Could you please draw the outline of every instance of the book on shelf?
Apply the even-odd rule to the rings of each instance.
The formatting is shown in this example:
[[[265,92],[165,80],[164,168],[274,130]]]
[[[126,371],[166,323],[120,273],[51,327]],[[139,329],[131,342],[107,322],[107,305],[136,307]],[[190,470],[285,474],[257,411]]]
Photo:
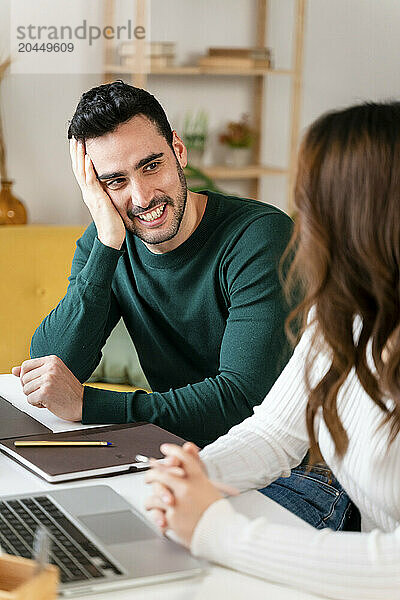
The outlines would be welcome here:
[[[153,69],[161,69],[174,66],[175,62],[175,56],[163,56],[148,56],[144,57],[145,64],[148,68]],[[128,56],[121,58],[121,65],[125,67],[131,67],[133,68],[138,65],[134,56],[129,57]]]
[[[267,70],[270,66],[269,60],[261,59],[255,59],[248,57],[213,56],[205,56],[199,58],[198,65],[203,68],[212,69],[254,69]]]
[[[175,42],[147,42],[146,45],[146,56],[175,56],[176,46]],[[131,57],[135,55],[136,51],[136,42],[123,42],[118,45],[118,52],[119,56],[124,57]]]
[[[250,58],[256,60],[268,61],[271,62],[271,49],[267,47],[210,47],[208,50],[208,56],[217,57],[244,58]]]

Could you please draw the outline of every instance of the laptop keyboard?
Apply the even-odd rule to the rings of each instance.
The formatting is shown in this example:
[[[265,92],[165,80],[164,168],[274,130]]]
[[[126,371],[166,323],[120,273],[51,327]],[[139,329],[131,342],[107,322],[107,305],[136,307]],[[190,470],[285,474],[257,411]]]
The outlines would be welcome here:
[[[4,501],[0,501],[0,545],[7,553],[32,559],[33,551],[33,541],[36,528],[41,525],[45,527],[51,541],[51,547],[49,561],[60,568],[60,579],[62,583],[75,582],[101,578],[116,574],[122,574],[120,570],[93,544],[53,502],[49,497],[29,497]]]

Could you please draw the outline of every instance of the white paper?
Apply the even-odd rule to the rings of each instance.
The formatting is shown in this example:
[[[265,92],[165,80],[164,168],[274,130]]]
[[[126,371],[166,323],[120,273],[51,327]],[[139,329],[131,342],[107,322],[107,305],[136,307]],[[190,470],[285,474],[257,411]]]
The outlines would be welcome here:
[[[40,408],[33,406],[28,403],[27,398],[23,392],[19,377],[9,374],[4,374],[0,376],[0,395],[14,406],[32,417],[50,429],[55,433],[95,427],[99,427],[99,425],[84,425],[80,422],[67,421],[56,416],[45,408]]]

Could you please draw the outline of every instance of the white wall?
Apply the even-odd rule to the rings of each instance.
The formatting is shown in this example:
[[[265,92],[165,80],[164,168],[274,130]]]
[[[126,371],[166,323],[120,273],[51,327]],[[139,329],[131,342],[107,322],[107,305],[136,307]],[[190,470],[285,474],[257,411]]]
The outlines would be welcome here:
[[[304,92],[302,124],[306,125],[325,110],[367,100],[400,99],[400,71],[399,67],[400,47],[400,1],[393,0],[309,0],[309,7],[306,34]]]
[[[400,96],[400,71],[398,67],[400,52],[400,0],[307,0],[304,78],[301,124],[303,128],[325,110],[364,100],[376,100]],[[2,103],[7,143],[10,175],[16,181],[15,192],[24,200],[29,212],[30,222],[57,223],[88,223],[88,214],[82,203],[69,166],[66,132],[67,121],[72,115],[81,93],[102,81],[98,75],[8,75],[2,89]],[[178,41],[178,60],[187,62],[210,45],[248,45],[252,43],[255,21],[255,0],[151,0],[151,36],[153,40]],[[209,107],[211,132],[214,137],[227,120],[236,118],[251,108],[251,86],[248,80],[233,77],[179,78],[153,77],[148,88],[160,98],[173,124],[179,130],[185,110]],[[284,166],[287,159],[289,80],[271,76],[267,80],[267,118],[265,124],[263,158],[268,163]],[[269,33],[277,67],[289,67],[292,53],[291,36],[293,0],[271,0]],[[285,205],[285,178],[269,177],[264,182],[262,199],[280,205]],[[0,52],[8,34],[8,14],[11,0],[0,0]],[[210,150],[206,158],[210,162],[217,158],[216,153]],[[239,184],[237,191],[245,191]]]

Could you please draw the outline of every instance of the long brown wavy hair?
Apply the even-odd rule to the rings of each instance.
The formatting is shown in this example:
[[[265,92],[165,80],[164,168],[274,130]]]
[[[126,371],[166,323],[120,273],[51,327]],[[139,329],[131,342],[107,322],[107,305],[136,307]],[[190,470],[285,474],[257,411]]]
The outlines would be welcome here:
[[[320,408],[336,447],[337,454],[343,457],[348,445],[348,438],[338,415],[337,394],[353,366],[363,388],[383,412],[383,422],[390,422],[391,443],[400,430],[400,128],[400,102],[386,103],[369,103],[326,114],[313,123],[306,133],[300,150],[295,193],[297,216],[294,233],[286,255],[295,254],[286,282],[288,294],[302,287],[303,301],[289,316],[287,326],[293,333],[293,324],[302,321],[301,332],[306,328],[309,311],[313,307],[315,330],[312,346],[322,336],[331,349],[332,365],[317,385],[310,386],[311,371],[315,358],[310,355],[306,363],[306,380],[309,394],[306,418],[309,437],[311,463],[321,458],[314,430],[315,417]],[[353,322],[358,315],[362,324],[360,336],[353,336]],[[389,409],[384,401],[386,395],[392,399],[394,408]],[[367,361],[367,347],[372,356],[376,370]]]

